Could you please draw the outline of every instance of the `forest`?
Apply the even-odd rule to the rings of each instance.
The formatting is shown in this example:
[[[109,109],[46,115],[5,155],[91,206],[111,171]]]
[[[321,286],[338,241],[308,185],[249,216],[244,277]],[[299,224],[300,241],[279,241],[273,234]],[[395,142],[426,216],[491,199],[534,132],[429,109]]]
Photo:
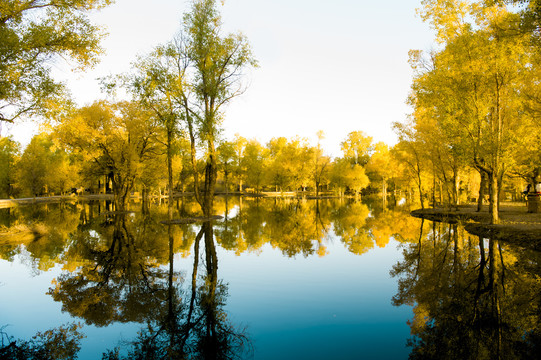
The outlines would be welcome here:
[[[26,118],[40,119],[43,131],[34,137],[24,149],[10,137],[0,137],[0,198],[29,197],[76,193],[113,193],[117,210],[124,210],[131,195],[140,195],[144,202],[153,197],[192,194],[197,200],[205,216],[209,216],[216,193],[268,193],[310,196],[350,196],[358,198],[365,194],[378,193],[385,199],[389,194],[417,202],[422,209],[430,204],[456,205],[476,201],[480,209],[488,203],[493,223],[499,222],[498,209],[501,201],[521,199],[521,193],[528,183],[534,190],[541,174],[541,134],[539,130],[541,109],[539,34],[540,6],[537,1],[489,1],[423,0],[418,14],[435,30],[435,47],[430,51],[410,50],[410,63],[414,73],[408,102],[412,110],[405,121],[396,121],[392,130],[399,136],[396,144],[375,143],[372,138],[361,130],[344,134],[341,157],[330,157],[321,145],[325,133],[313,129],[318,145],[311,145],[306,137],[275,138],[265,144],[237,135],[232,139],[223,138],[223,123],[226,105],[245,92],[244,72],[259,65],[247,39],[242,33],[223,34],[218,6],[214,0],[193,0],[177,36],[136,59],[128,72],[100,79],[107,98],[79,107],[69,100],[67,89],[50,76],[51,59],[69,58],[84,69],[99,60],[102,33],[88,21],[87,11],[111,4],[106,0],[36,0],[20,2],[1,1],[0,22],[0,120],[10,123]]]

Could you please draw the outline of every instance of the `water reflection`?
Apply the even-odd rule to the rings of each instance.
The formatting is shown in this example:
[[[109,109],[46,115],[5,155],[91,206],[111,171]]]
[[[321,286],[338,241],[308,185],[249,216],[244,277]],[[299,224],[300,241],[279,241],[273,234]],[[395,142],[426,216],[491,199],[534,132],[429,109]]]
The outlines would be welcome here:
[[[142,213],[140,204],[131,205],[136,212],[113,213],[106,202],[63,204],[17,208],[9,214],[9,221],[4,221],[4,234],[11,234],[4,239],[0,238],[0,256],[3,260],[21,256],[38,272],[60,264],[62,271],[50,288],[48,295],[62,305],[62,310],[88,325],[103,327],[116,323],[136,322],[141,325],[140,335],[125,346],[109,350],[105,357],[111,359],[150,358],[244,358],[251,349],[250,333],[240,324],[232,322],[226,311],[229,285],[219,277],[217,247],[239,254],[247,252],[260,253],[265,245],[278,250],[286,257],[327,256],[330,242],[339,242],[353,254],[364,254],[375,247],[385,247],[392,238],[405,242],[417,240],[419,220],[408,215],[407,211],[384,209],[358,202],[333,200],[317,201],[298,199],[247,199],[231,197],[217,200],[213,212],[225,216],[222,221],[194,224],[170,224],[167,206],[151,205],[148,212]],[[200,217],[197,205],[186,198],[175,203],[175,218]],[[18,226],[22,229],[18,236],[14,230]]]
[[[160,262],[165,262],[168,248],[161,237],[154,238],[158,226],[143,220],[138,224],[128,219],[129,214],[114,214],[105,217],[94,226],[88,224],[80,227],[70,238],[70,245],[65,255],[65,268],[69,270],[62,273],[56,280],[54,286],[48,291],[54,300],[62,303],[62,310],[68,312],[73,316],[84,319],[87,324],[106,326],[113,322],[127,322],[132,321],[141,322],[153,317],[152,310],[160,306],[167,294],[164,289],[168,274],[156,265]]]
[[[62,303],[62,310],[92,325],[105,326],[115,322],[136,322],[145,324],[138,338],[131,343],[127,357],[123,357],[117,348],[106,353],[108,358],[150,358],[154,359],[205,358],[211,359],[240,357],[249,347],[249,341],[243,330],[230,323],[224,310],[227,297],[227,285],[218,279],[218,261],[214,239],[214,230],[212,222],[205,222],[196,234],[190,225],[162,225],[158,218],[138,217],[130,213],[108,213],[92,221],[88,221],[89,216],[81,216],[82,221],[76,230],[67,237],[62,261],[66,270],[55,281],[49,292],[54,300]],[[174,270],[175,254],[193,248],[193,264],[191,280]]]
[[[484,239],[469,235],[460,226],[440,223],[425,223],[421,227],[416,241],[409,242],[404,249],[404,260],[393,267],[392,275],[399,277],[399,291],[393,299],[394,305],[414,305],[414,317],[409,323],[412,335],[409,344],[412,348],[411,359],[437,358],[452,359],[518,359],[535,358],[541,344],[540,319],[541,284],[539,280],[541,255],[537,252],[508,246],[492,239]]]
[[[195,238],[192,275],[189,283],[174,273],[174,236],[169,236],[169,262],[167,282],[162,289],[166,297],[153,308],[154,312],[153,317],[147,320],[146,326],[140,333],[139,337],[130,343],[127,355],[121,356],[118,349],[110,350],[103,356],[108,359],[227,359],[242,358],[250,348],[250,341],[244,330],[230,323],[224,309],[227,298],[227,285],[218,279],[218,260],[215,247],[212,222],[204,222]],[[202,275],[199,272],[200,254],[204,262]],[[168,224],[168,234],[172,234],[173,225]]]
[[[341,202],[337,200],[318,201],[298,199],[244,199],[236,197],[218,198],[213,212],[224,216],[224,220],[217,223],[214,232],[217,243],[225,249],[234,251],[238,254],[248,251],[257,252],[266,244],[281,250],[284,255],[291,257],[299,255],[308,256],[314,255],[325,256],[329,234],[337,235],[349,250],[360,255],[377,246],[384,247],[391,238],[407,239],[409,231],[416,228],[417,220],[408,216],[407,212],[377,209],[360,202]],[[113,254],[130,249],[153,258],[157,264],[167,263],[166,251],[168,236],[160,221],[167,220],[167,207],[154,205],[148,215],[139,212],[124,214],[124,219],[110,211],[105,202],[86,203],[20,207],[9,214],[0,214],[0,219],[4,224],[0,230],[0,257],[9,260],[22,251],[21,244],[25,246],[37,270],[45,270],[56,263],[62,264],[69,269],[77,268],[78,263],[98,256],[96,247],[93,254],[88,254],[89,246],[98,246],[102,256],[111,255],[109,261],[123,261]],[[174,251],[188,253],[194,240],[195,229],[190,225],[174,227],[181,241]],[[194,202],[180,199],[175,208],[175,218],[183,218],[200,215]],[[131,205],[134,209],[141,210],[139,205]],[[111,241],[113,231],[117,240]],[[135,240],[130,233],[138,234]],[[137,256],[136,252],[129,256]]]

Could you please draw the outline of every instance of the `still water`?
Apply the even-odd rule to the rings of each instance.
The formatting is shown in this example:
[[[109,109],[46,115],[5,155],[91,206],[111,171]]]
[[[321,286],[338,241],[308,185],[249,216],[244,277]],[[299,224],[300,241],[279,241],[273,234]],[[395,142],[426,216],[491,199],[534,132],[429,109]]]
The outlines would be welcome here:
[[[404,359],[409,358],[530,358],[539,348],[540,254],[469,235],[457,225],[431,223],[410,217],[406,208],[383,209],[377,204],[331,200],[217,199],[215,212],[225,218],[211,222],[168,225],[166,206],[155,205],[144,215],[139,204],[131,204],[132,213],[112,213],[107,202],[37,205],[2,211],[0,215],[0,322],[3,352],[11,340],[38,351],[48,341],[82,359],[182,358],[297,359]],[[175,219],[199,216],[196,204],[184,199],[175,205]]]

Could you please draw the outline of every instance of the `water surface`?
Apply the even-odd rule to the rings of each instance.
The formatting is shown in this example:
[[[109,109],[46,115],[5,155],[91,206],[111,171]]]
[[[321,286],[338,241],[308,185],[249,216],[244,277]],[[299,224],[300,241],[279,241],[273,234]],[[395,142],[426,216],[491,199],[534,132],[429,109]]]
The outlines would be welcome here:
[[[168,218],[166,206],[153,205],[149,214],[141,214],[139,204],[131,204],[132,213],[115,214],[105,202],[26,206],[2,212],[0,224],[14,235],[0,237],[0,321],[5,337],[27,341],[38,332],[54,329],[68,334],[68,324],[80,324],[76,332],[85,336],[80,342],[79,359],[100,359],[105,352],[112,358],[135,358],[152,353],[155,358],[171,356],[197,358],[316,359],[403,359],[423,353],[446,351],[449,359],[463,351],[475,351],[476,358],[491,358],[495,353],[527,356],[535,347],[539,321],[539,254],[471,236],[455,225],[435,224],[410,217],[405,209],[382,209],[376,205],[345,201],[329,201],[220,198],[214,210],[225,218],[211,223],[168,225],[161,223]],[[188,200],[176,203],[175,218],[197,215],[197,206]]]

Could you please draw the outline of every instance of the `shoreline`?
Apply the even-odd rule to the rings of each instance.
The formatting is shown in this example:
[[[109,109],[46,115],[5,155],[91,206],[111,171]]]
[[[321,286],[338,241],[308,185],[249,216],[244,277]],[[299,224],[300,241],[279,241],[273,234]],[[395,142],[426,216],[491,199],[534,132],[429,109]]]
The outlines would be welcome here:
[[[114,200],[114,194],[89,194],[73,195],[59,195],[39,197],[25,198],[0,199],[0,209],[15,207],[19,205],[26,205],[40,203],[71,202],[97,200]],[[216,192],[215,196],[242,196],[248,198],[301,198],[300,193],[288,192],[281,193],[279,192],[263,192],[259,193],[245,192]],[[339,196],[325,194],[317,197],[312,195],[304,194],[305,199],[339,199]],[[186,192],[173,194],[175,199],[186,197],[193,196],[193,192]],[[163,196],[150,196],[149,199],[166,199],[169,197],[165,195]],[[141,199],[141,196],[133,195],[132,194],[131,199]]]
[[[419,209],[412,211],[410,215],[416,217],[438,222],[455,223],[459,223],[463,224],[467,232],[473,235],[500,240],[539,251],[541,251],[541,213],[528,213],[524,203],[502,203],[500,206],[500,224],[494,225],[490,224],[490,216],[486,206],[484,211],[476,212],[476,205],[459,205],[458,209],[452,208],[441,208]]]

